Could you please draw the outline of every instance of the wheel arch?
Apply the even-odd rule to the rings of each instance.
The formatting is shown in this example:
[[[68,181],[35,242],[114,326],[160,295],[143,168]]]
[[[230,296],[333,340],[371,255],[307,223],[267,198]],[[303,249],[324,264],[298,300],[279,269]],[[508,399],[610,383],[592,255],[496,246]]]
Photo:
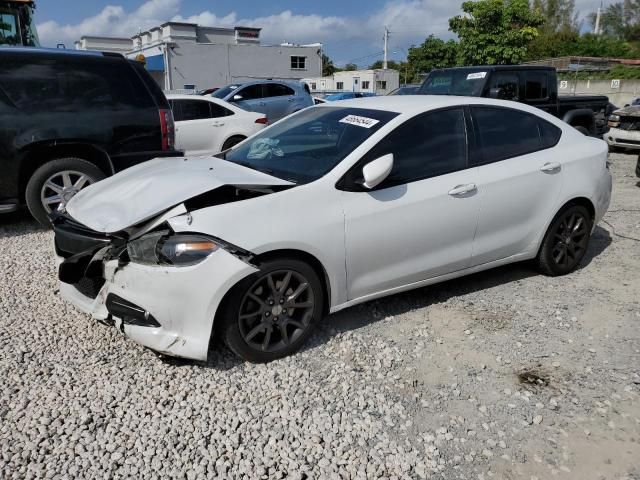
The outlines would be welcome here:
[[[585,207],[591,216],[592,223],[594,223],[596,213],[594,204],[589,198],[582,196],[577,196],[567,201],[556,210],[554,214],[547,223],[543,233],[537,241],[536,255],[539,255],[543,242],[552,224],[561,212],[570,207],[576,205]]]
[[[305,251],[294,249],[278,249],[264,252],[253,257],[251,263],[257,267],[267,261],[284,258],[301,260],[311,266],[318,276],[321,282],[325,299],[323,307],[323,317],[329,314],[331,302],[331,286],[328,274],[322,263],[313,255]],[[218,337],[218,328],[221,323],[219,320],[224,311],[233,291],[236,287],[243,279],[241,279],[230,287],[224,295],[218,305],[215,313],[211,333],[211,338],[210,342],[214,340],[214,337]]]
[[[91,144],[79,143],[46,143],[32,146],[25,153],[20,166],[19,177],[19,193],[24,200],[25,189],[29,179],[37,169],[49,161],[59,158],[72,157],[76,157],[87,161],[93,164],[101,170],[106,176],[110,176],[114,174],[114,167],[108,154],[103,150]]]
[[[593,111],[589,109],[575,109],[567,112],[563,117],[563,121],[574,127],[583,127],[587,129],[591,135],[595,134],[596,130],[596,125]]]

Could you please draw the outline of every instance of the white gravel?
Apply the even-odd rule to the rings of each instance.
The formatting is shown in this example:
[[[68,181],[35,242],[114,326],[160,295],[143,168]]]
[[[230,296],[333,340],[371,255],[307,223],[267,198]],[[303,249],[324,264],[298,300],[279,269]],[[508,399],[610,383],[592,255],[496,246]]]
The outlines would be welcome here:
[[[640,479],[640,243],[610,234],[612,227],[604,223],[596,230],[584,267],[566,278],[546,278],[519,264],[358,306],[328,318],[303,353],[268,365],[245,365],[219,346],[206,365],[162,359],[63,303],[57,294],[50,235],[25,217],[0,218],[0,478],[325,478],[548,479]],[[614,199],[606,219],[619,235],[640,238],[640,190],[634,175],[635,155],[613,155]]]

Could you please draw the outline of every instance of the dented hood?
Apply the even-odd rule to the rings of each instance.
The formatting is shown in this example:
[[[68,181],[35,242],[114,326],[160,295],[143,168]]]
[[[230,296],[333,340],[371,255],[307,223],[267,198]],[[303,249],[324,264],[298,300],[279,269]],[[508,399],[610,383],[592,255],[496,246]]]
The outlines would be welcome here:
[[[82,190],[68,204],[66,210],[77,221],[96,231],[110,233],[119,231],[151,218],[184,201],[224,185],[241,186],[286,186],[292,183],[246,167],[214,157],[213,156],[184,158],[180,157],[158,158],[132,167]]]
[[[629,106],[617,110],[612,113],[615,115],[625,116],[636,117],[640,117],[640,106]]]

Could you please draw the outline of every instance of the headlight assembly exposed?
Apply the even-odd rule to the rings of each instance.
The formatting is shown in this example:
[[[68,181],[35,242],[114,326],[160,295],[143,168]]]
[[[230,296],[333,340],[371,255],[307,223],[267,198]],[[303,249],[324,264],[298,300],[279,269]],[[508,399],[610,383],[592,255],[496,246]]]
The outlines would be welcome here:
[[[192,234],[170,234],[167,230],[148,234],[127,244],[127,250],[130,260],[134,262],[150,265],[183,266],[193,265],[202,261],[219,248],[218,244],[212,239],[204,235]]]

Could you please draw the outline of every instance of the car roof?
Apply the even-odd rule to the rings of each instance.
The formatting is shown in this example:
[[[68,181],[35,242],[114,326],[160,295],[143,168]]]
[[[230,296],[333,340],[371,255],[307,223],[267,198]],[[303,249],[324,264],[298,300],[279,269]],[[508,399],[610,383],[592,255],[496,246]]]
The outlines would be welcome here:
[[[9,53],[7,54],[17,53],[35,55],[42,54],[53,55],[51,54],[60,55],[86,56],[99,57],[117,57],[124,58],[121,54],[96,51],[50,48],[31,47],[13,46],[0,46],[0,53]]]
[[[378,96],[342,100],[338,104],[329,102],[317,105],[313,108],[362,108],[389,111],[412,116],[420,113],[442,108],[467,105],[481,105],[508,108],[525,111],[546,118],[555,118],[539,109],[525,104],[512,101],[491,99],[482,97],[474,97],[439,95],[394,95],[390,96]]]
[[[482,65],[478,66],[454,67],[442,69],[435,69],[431,72],[450,71],[500,71],[507,70],[511,71],[518,70],[535,70],[556,71],[555,67],[534,65]]]

